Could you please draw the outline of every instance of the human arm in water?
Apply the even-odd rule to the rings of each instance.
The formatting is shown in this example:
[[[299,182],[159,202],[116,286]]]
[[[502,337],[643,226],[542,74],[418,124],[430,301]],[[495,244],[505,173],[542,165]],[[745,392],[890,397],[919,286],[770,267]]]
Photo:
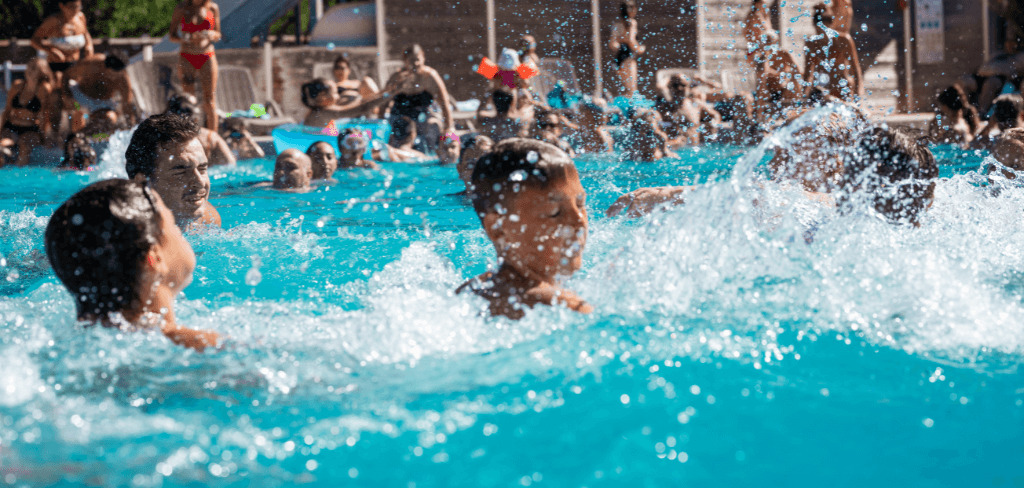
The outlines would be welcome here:
[[[454,121],[452,113],[452,105],[450,96],[442,79],[436,70],[430,68],[428,74],[433,82],[433,90],[430,90],[436,98],[438,103],[441,107],[444,125],[442,128],[442,134],[454,131]]]
[[[613,217],[624,213],[626,217],[636,218],[646,215],[659,206],[667,204],[675,205],[684,204],[684,194],[696,188],[693,186],[667,186],[663,187],[652,187],[635,190],[619,197],[606,211],[607,217]]]
[[[217,347],[221,339],[220,335],[215,332],[187,328],[176,325],[167,325],[161,328],[161,332],[169,339],[176,344],[185,347],[193,349],[199,352],[203,352],[208,347]]]

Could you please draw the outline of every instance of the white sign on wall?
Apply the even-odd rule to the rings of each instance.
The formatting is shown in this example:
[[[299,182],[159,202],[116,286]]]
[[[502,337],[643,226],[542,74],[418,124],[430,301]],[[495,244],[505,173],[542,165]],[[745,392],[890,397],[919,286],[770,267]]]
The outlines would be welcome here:
[[[943,0],[917,0],[915,4],[916,26],[915,40],[918,63],[927,64],[941,63],[944,59],[943,8]]]

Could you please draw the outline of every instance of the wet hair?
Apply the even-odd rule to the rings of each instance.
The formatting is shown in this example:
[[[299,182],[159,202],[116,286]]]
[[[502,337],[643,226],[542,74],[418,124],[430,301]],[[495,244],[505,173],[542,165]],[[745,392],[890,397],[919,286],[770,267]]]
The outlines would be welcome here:
[[[131,179],[140,174],[147,178],[151,177],[156,167],[159,151],[169,145],[185,145],[198,137],[200,132],[199,126],[193,120],[174,114],[167,113],[156,115],[145,120],[140,124],[134,133],[125,154],[126,162],[126,172]]]
[[[320,95],[320,94],[328,91],[337,89],[335,85],[326,79],[321,77],[313,80],[302,85],[301,90],[301,97],[302,103],[310,109],[314,109],[319,108],[315,105],[315,101]]]
[[[514,100],[514,96],[511,92],[504,90],[496,90],[492,95],[492,100],[495,106],[495,109],[498,114],[507,114],[511,109]]]
[[[84,134],[80,132],[75,132],[70,134],[65,140],[64,145],[64,155],[60,167],[78,170],[83,170],[96,164],[97,159],[97,155],[95,151]]]
[[[630,8],[637,8],[637,3],[633,0],[627,0],[620,3],[620,15],[624,21],[630,18],[629,12]]]
[[[917,223],[918,214],[928,207],[934,195],[935,180],[939,174],[937,162],[929,148],[906,130],[875,127],[863,133],[859,143],[844,163],[843,185],[845,190],[840,196],[840,204],[845,207],[850,194],[858,190],[864,190],[873,201],[876,208],[891,221]],[[885,191],[884,186],[899,185],[894,194]]]
[[[411,141],[414,142],[417,134],[417,126],[415,121],[409,117],[404,116],[395,119],[391,125],[391,139],[394,145],[401,145]]]
[[[1019,94],[1004,94],[995,99],[993,105],[993,118],[1000,124],[1006,126],[1016,126],[1019,120],[1021,113],[1024,112],[1024,98]]]
[[[977,110],[969,104],[967,96],[959,86],[954,85],[948,87],[939,93],[936,99],[938,103],[962,115],[968,124],[971,131],[976,133],[980,122]]]
[[[196,102],[195,97],[185,94],[175,94],[168,99],[166,113],[174,114],[194,120],[198,117],[200,110]]]
[[[412,44],[406,48],[403,52],[403,57],[407,58],[413,55],[421,54],[425,54],[423,49],[421,45],[417,44]]]
[[[124,52],[119,50],[109,52],[105,55],[104,66],[114,71],[123,71],[126,67],[128,58]]]
[[[471,178],[470,196],[477,214],[482,217],[498,203],[506,186],[510,184],[546,186],[557,179],[567,177],[569,170],[575,168],[574,163],[566,153],[554,145],[538,140],[522,138],[510,138],[497,143],[491,152],[477,160]]]
[[[73,195],[58,208],[50,219],[45,232],[45,245],[46,253],[54,272],[73,297],[79,320],[99,320],[104,323],[109,314],[123,311],[139,301],[139,283],[144,257],[162,236],[160,215],[155,206],[153,197],[145,184],[123,179],[111,179],[91,184]]]

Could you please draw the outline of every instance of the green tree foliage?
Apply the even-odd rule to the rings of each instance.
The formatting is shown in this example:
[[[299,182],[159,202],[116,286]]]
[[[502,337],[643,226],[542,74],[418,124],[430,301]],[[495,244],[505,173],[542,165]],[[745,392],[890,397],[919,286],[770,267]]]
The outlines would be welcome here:
[[[27,38],[31,36],[35,29],[41,22],[44,17],[44,0],[16,0],[12,1],[2,0],[0,4],[0,38],[7,39],[14,37],[21,38]]]
[[[162,36],[168,32],[172,11],[180,0],[83,0],[83,10],[88,20],[90,33],[95,37],[135,37],[147,34],[153,36]],[[29,38],[47,15],[57,11],[56,0],[0,0],[0,38],[7,39],[12,37]]]
[[[87,4],[84,9],[90,22],[90,31],[94,37],[136,37],[146,34],[153,36],[162,36],[168,32],[172,12],[180,0],[86,0]]]

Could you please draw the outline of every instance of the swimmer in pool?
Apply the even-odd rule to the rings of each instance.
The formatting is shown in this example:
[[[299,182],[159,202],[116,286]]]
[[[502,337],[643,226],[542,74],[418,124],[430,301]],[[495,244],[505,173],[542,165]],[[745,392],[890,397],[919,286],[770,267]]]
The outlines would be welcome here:
[[[999,168],[1003,176],[1008,179],[1016,179],[1018,173],[1024,171],[1024,128],[1012,128],[1000,135],[992,150],[992,155],[1003,167]],[[989,174],[995,168],[988,168]]]
[[[369,115],[388,99],[382,93],[342,104],[336,85],[325,78],[317,78],[301,86],[301,102],[310,110],[302,123],[307,126],[314,127],[325,127],[331,122],[340,118],[349,118]]]
[[[45,231],[45,249],[54,272],[73,297],[79,321],[126,330],[157,329],[176,344],[200,351],[217,345],[221,337],[214,332],[190,329],[177,324],[174,312],[175,297],[190,283],[196,262],[195,254],[175,223],[175,218],[157,193],[151,191],[144,182],[112,179],[91,184],[78,192],[61,205],[52,216]]]
[[[312,170],[312,178],[315,180],[325,180],[329,182],[333,182],[333,176],[338,167],[338,159],[335,151],[332,145],[326,142],[320,141],[312,144],[307,148],[306,155],[310,158]]]
[[[453,132],[443,135],[439,144],[437,153],[440,164],[445,165],[452,165],[458,163],[461,150],[461,146],[460,137]]]
[[[992,116],[973,142],[971,147],[991,149],[997,140],[1008,131],[1014,128],[1024,127],[1024,98],[1019,94],[1004,94],[996,98],[992,105]]]
[[[417,124],[416,131],[420,137],[415,140],[413,149],[427,154],[436,151],[441,135],[455,131],[451,100],[444,81],[438,72],[425,64],[425,56],[423,48],[417,43],[405,49],[403,57],[405,63],[403,68],[390,77],[383,91],[391,96],[387,101],[390,105],[390,121],[393,125],[406,117]],[[441,120],[439,120],[431,107],[436,103],[441,108]],[[392,140],[391,145],[399,145]]]
[[[919,226],[922,214],[932,205],[934,198],[935,181],[939,174],[936,159],[926,145],[919,141],[909,131],[876,127],[861,137],[858,145],[844,164],[842,190],[837,193],[837,205],[843,213],[852,207],[851,202],[859,199],[863,200],[890,223]]]
[[[462,147],[456,168],[459,176],[466,186],[467,191],[471,184],[472,175],[476,162],[482,157],[491,152],[494,146],[494,141],[487,136],[480,134],[468,135],[462,139]]]
[[[60,166],[61,169],[79,170],[86,170],[96,165],[97,161],[97,155],[86,136],[82,133],[72,133],[66,139],[64,145],[64,154]]]
[[[591,313],[592,307],[574,293],[560,286],[560,282],[569,277],[582,266],[582,254],[587,238],[588,219],[585,206],[586,194],[580,183],[578,172],[571,159],[555,146],[540,141],[518,138],[500,142],[491,153],[479,159],[473,171],[470,197],[487,235],[495,246],[498,259],[498,270],[478,276],[459,287],[457,293],[469,291],[488,300],[490,314],[522,319],[527,309],[535,306],[561,304],[580,313]]]
[[[272,185],[274,189],[292,192],[305,192],[310,190],[310,185],[313,175],[312,163],[307,155],[296,149],[287,149],[279,154],[275,162]]]
[[[948,87],[937,95],[937,111],[936,116],[929,125],[928,132],[932,142],[938,144],[953,144],[965,147],[972,142],[980,124],[978,113],[969,102],[967,96],[959,86],[954,85]]]
[[[613,152],[613,139],[604,126],[606,122],[606,103],[601,99],[589,99],[579,105],[579,112],[578,127],[574,134],[574,138],[582,153],[590,153],[595,154]]]
[[[354,169],[359,168],[376,170],[380,168],[373,159],[365,160],[365,153],[370,141],[368,134],[354,128],[350,128],[338,135],[338,143],[341,153],[337,163],[338,169]],[[372,151],[374,159],[378,156],[381,151]],[[386,146],[384,150],[389,149]]]
[[[147,182],[161,197],[174,216],[176,223],[184,229],[188,230],[202,226],[221,227],[220,213],[209,203],[210,181],[207,171],[209,163],[199,137],[200,133],[199,126],[189,119],[173,114],[160,114],[144,120],[136,130],[125,153],[127,174],[130,178]]]

